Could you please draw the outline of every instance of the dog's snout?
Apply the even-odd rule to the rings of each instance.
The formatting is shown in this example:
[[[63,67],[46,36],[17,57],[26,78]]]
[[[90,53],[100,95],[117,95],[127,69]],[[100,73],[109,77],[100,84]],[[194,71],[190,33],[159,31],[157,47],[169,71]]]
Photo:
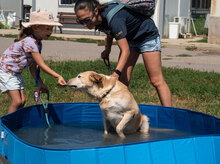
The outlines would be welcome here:
[[[75,85],[67,84],[68,87],[73,88],[77,88],[77,86]]]
[[[77,86],[72,84],[71,79],[67,81],[67,86],[73,88],[77,88]]]

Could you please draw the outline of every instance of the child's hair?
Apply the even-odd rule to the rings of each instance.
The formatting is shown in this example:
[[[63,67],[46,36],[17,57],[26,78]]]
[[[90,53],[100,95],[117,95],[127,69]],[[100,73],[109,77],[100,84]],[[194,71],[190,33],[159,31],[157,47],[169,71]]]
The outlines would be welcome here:
[[[90,11],[94,11],[95,8],[98,8],[99,12],[101,12],[105,9],[104,8],[108,6],[108,5],[105,4],[101,5],[98,0],[77,0],[75,4],[75,5],[74,9],[75,13],[79,10],[82,10],[88,7],[88,8]]]
[[[17,37],[14,41],[15,42],[17,42],[23,39],[28,36],[33,34],[33,32],[32,27],[27,27],[29,28],[23,28],[20,32]]]

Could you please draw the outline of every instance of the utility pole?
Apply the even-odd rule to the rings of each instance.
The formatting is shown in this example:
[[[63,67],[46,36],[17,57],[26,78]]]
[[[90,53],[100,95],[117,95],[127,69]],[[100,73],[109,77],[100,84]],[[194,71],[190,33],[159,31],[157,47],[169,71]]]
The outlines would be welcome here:
[[[188,22],[187,33],[190,33],[191,25],[191,19],[193,18],[191,18],[192,4],[192,0],[190,0],[188,10]]]
[[[36,11],[36,0],[32,0],[32,11]]]
[[[178,15],[177,15],[179,19],[180,15],[180,12],[181,0],[178,0]]]
[[[161,36],[163,36],[163,31],[164,19],[163,21],[164,17],[164,10],[165,0],[156,0],[155,12],[153,18],[154,21],[158,29]]]
[[[21,0],[21,18],[24,19],[24,11],[23,10],[24,0]]]

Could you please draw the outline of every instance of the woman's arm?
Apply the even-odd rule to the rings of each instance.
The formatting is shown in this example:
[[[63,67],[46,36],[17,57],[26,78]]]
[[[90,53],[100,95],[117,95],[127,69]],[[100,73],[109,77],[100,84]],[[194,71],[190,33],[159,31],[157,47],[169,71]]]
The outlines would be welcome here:
[[[113,40],[113,37],[109,35],[107,35],[107,37],[105,39],[105,49],[101,54],[102,59],[109,59],[109,55],[111,51],[112,44]]]
[[[116,67],[116,70],[120,71],[121,73],[124,68],[130,54],[130,49],[126,38],[123,38],[121,39],[117,41],[118,45],[121,50],[121,54],[120,58]],[[118,78],[119,78],[119,75],[115,72],[111,75]]]

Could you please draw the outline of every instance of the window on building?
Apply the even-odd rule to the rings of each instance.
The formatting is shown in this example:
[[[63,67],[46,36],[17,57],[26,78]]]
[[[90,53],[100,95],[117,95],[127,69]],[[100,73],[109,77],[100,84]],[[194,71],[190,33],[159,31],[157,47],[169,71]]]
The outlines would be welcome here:
[[[59,5],[62,6],[74,6],[76,0],[59,0]]]
[[[211,6],[211,0],[192,0],[192,8],[209,9]]]

